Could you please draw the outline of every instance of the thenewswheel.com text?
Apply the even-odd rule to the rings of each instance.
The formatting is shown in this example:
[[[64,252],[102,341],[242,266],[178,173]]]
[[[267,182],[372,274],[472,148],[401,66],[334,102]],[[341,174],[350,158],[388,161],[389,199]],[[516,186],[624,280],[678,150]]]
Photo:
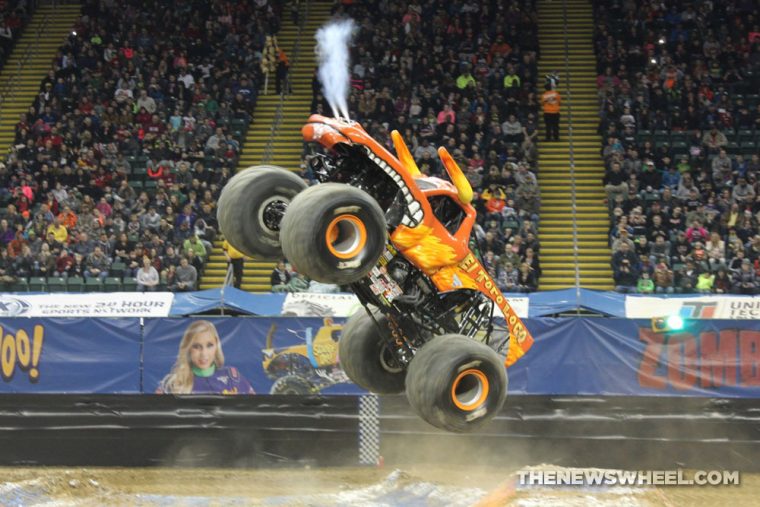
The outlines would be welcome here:
[[[699,470],[689,474],[682,470],[659,470],[627,471],[621,470],[574,469],[570,470],[524,470],[518,472],[519,484],[523,486],[723,486],[740,484],[740,471],[706,470]]]

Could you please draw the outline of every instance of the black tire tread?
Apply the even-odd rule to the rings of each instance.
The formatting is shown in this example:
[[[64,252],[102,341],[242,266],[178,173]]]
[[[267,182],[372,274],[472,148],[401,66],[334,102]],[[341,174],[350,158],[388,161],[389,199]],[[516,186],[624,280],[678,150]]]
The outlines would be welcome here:
[[[503,405],[506,398],[508,381],[502,358],[496,352],[486,345],[461,335],[438,336],[418,350],[407,371],[406,384],[406,392],[408,400],[420,417],[435,427],[454,432],[468,432],[479,428],[493,417]],[[495,381],[502,390],[486,415],[468,422],[448,412],[440,403],[442,393],[448,393],[450,389],[450,379],[452,372],[456,370],[457,366],[476,359],[489,362],[493,365],[498,379],[488,379],[493,385]]]
[[[274,185],[289,185],[296,189],[303,190],[307,188],[306,184],[297,174],[281,167],[270,165],[259,165],[240,171],[225,186],[218,201],[217,216],[220,230],[230,244],[248,256],[264,259],[274,260],[282,258],[282,251],[280,247],[261,240],[263,232],[255,221],[251,219],[252,208],[256,202],[273,195]]]
[[[383,328],[388,328],[387,319],[378,311],[372,311],[377,324],[365,309],[361,309],[348,319],[343,329],[339,343],[339,355],[341,368],[354,383],[367,390],[379,394],[396,394],[404,391],[405,381],[405,372],[393,373],[384,369],[378,359],[382,341],[391,339],[390,328],[385,335]]]
[[[350,284],[364,277],[375,265],[383,251],[387,235],[384,213],[374,199],[361,189],[338,183],[324,183],[310,187],[299,194],[290,204],[281,224],[281,241],[285,257],[301,273],[317,281],[342,285]],[[322,225],[320,221],[323,215],[342,205],[348,199],[353,199],[361,203],[382,227],[382,231],[368,229],[368,246],[371,241],[370,234],[383,234],[382,249],[372,253],[373,260],[365,262],[360,268],[344,270],[334,268],[316,253],[316,248],[321,240],[316,233]]]

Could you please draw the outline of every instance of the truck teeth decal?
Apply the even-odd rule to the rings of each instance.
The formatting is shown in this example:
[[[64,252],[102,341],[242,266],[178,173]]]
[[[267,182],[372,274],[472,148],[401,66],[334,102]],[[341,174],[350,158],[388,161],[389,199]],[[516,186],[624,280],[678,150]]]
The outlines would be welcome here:
[[[401,223],[409,227],[414,227],[420,224],[424,215],[420,203],[415,200],[411,192],[405,183],[402,176],[386,162],[375,154],[371,149],[365,146],[365,149],[371,161],[381,169],[398,185],[404,196],[407,206],[406,212]]]

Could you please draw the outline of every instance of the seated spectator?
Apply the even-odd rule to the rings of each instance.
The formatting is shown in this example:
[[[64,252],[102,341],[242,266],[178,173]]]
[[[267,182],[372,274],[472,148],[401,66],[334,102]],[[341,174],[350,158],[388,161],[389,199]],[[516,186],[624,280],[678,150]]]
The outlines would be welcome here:
[[[533,271],[528,263],[523,262],[520,267],[518,278],[518,286],[519,292],[527,293],[536,291],[538,286],[535,272]]]
[[[137,290],[141,292],[151,291],[152,292],[157,290],[160,282],[159,274],[149,258],[146,255],[142,260],[142,266],[136,271]]]
[[[99,246],[95,246],[93,252],[86,257],[86,266],[84,274],[85,278],[97,278],[104,280],[108,276],[110,264],[110,260],[102,251]]]
[[[286,269],[286,265],[284,261],[279,261],[273,271],[270,277],[270,283],[272,287],[272,292],[287,292],[287,286],[291,279],[291,273]]]
[[[180,265],[176,269],[174,282],[172,290],[181,292],[186,291],[191,291],[196,290],[198,275],[197,269],[189,262],[188,258],[183,257],[180,261]]]

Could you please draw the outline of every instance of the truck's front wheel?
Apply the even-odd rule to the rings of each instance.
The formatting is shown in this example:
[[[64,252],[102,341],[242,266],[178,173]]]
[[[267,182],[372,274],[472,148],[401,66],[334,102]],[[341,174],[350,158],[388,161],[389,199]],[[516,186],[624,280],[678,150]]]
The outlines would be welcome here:
[[[437,337],[420,348],[410,363],[406,379],[406,393],[411,406],[425,421],[439,428],[455,432],[473,431],[495,416],[505,401],[507,390],[507,375],[501,359],[490,347],[465,336],[453,334]]]
[[[362,278],[374,267],[385,248],[387,235],[385,216],[376,201],[364,191],[344,184],[324,183],[309,188],[302,192],[290,203],[281,224],[282,245],[285,256],[300,273],[320,282],[344,285],[355,282]]]

